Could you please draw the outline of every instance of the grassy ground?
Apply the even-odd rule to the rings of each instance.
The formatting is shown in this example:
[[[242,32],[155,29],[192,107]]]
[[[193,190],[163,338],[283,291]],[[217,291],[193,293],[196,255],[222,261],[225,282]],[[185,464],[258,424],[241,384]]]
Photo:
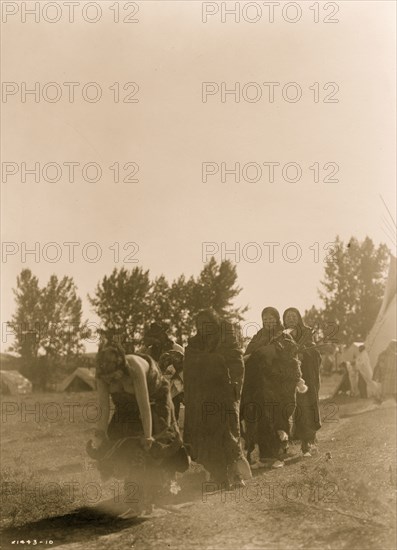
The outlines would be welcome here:
[[[2,468],[1,481],[3,548],[13,547],[12,540],[27,541],[53,541],[52,546],[89,549],[156,548],[282,549],[395,549],[395,518],[396,490],[395,457],[395,403],[387,402],[378,408],[369,401],[340,397],[333,404],[323,403],[321,415],[327,419],[319,433],[320,449],[318,456],[310,459],[299,458],[299,448],[287,467],[280,470],[259,470],[244,490],[228,493],[221,491],[212,495],[207,494],[204,473],[199,466],[192,467],[180,480],[182,491],[176,496],[164,499],[152,515],[135,520],[123,520],[108,515],[106,505],[118,500],[120,485],[113,481],[103,484],[85,452],[85,445],[93,429],[96,412],[94,392],[80,394],[48,394],[3,399],[1,424],[2,446]]]
[[[91,504],[95,501],[97,492],[95,484],[100,488],[99,478],[93,464],[89,459],[85,451],[85,446],[93,431],[96,409],[96,396],[94,392],[76,394],[35,394],[28,396],[13,396],[2,399],[2,416],[1,420],[2,450],[1,492],[2,496],[2,524],[19,525],[48,515],[54,512],[67,511],[78,505]]]

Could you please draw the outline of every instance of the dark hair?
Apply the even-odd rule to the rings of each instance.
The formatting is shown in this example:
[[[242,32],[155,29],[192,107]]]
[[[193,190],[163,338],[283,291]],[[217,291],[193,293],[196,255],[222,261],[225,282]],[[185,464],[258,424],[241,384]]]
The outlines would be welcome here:
[[[100,346],[99,347],[96,357],[96,376],[97,378],[103,375],[108,374],[117,370],[121,370],[126,373],[128,373],[125,351],[121,345],[115,342],[110,343],[106,343]],[[111,369],[107,368],[107,361],[110,355],[116,356],[118,360],[118,364],[116,368]]]

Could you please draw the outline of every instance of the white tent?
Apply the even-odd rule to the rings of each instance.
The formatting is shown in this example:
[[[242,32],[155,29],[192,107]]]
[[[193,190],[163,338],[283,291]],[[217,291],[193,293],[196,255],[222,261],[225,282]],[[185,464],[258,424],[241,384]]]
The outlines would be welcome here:
[[[392,339],[396,339],[396,334],[397,330],[396,325],[396,286],[397,258],[391,255],[388,276],[383,299],[381,307],[375,322],[366,340],[365,345],[370,358],[372,370],[375,366],[379,355],[388,345]]]
[[[57,390],[61,392],[66,391],[90,391],[96,389],[95,369],[90,369],[81,367],[78,368],[57,386]]]
[[[4,371],[6,370],[0,370],[0,393],[7,395],[28,394],[32,392],[32,385],[30,381],[24,377],[18,372],[14,370]]]

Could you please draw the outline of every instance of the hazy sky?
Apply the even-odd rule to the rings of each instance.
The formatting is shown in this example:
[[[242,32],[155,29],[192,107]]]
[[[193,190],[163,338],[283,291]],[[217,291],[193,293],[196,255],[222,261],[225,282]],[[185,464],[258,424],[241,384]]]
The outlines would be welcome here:
[[[113,267],[141,265],[155,276],[164,273],[168,278],[199,273],[203,266],[202,242],[213,242],[219,250],[215,257],[221,261],[221,242],[231,249],[239,242],[241,250],[237,268],[241,293],[237,303],[250,305],[248,320],[258,321],[263,306],[307,308],[318,302],[317,289],[325,264],[314,262],[314,252],[309,249],[316,241],[321,248],[338,234],[344,239],[369,236],[376,242],[391,244],[384,231],[382,196],[393,211],[395,202],[394,22],[396,5],[391,1],[339,1],[338,24],[313,23],[312,2],[300,2],[302,17],[296,24],[284,20],[279,7],[271,24],[264,7],[257,22],[249,22],[263,2],[256,2],[248,11],[240,1],[240,24],[229,15],[222,24],[222,7],[203,24],[201,1],[139,1],[138,23],[114,23],[113,2],[98,2],[102,15],[95,24],[84,21],[84,1],[76,9],[74,23],[69,23],[66,7],[59,8],[60,21],[52,23],[45,21],[58,15],[42,1],[37,23],[21,10],[8,16],[3,28],[2,80],[9,83],[2,105],[2,222],[3,242],[16,242],[15,253],[2,258],[2,321],[8,320],[14,309],[13,286],[22,267],[30,267],[44,285],[52,273],[73,275],[83,301],[86,318],[95,319],[85,297]],[[45,182],[42,172],[37,183],[31,175],[20,181],[24,161],[29,169],[35,164],[58,163],[63,172],[59,182]],[[115,183],[109,166],[117,162],[122,166],[129,161],[139,165],[138,182]],[[230,169],[236,164],[256,163],[262,167],[262,178],[252,182],[254,167],[245,170],[239,183],[230,173],[222,183],[220,174],[222,161]],[[308,169],[315,164],[337,163],[339,182],[313,182],[314,170]],[[81,166],[94,161],[102,167],[102,179],[96,183],[83,180]],[[302,178],[295,183],[282,180],[281,168],[292,161],[302,168]],[[86,262],[81,254],[85,243],[96,242],[103,255],[97,263]],[[299,244],[303,256],[295,263],[284,260],[281,249],[290,241]],[[138,83],[137,103],[114,102],[117,82],[122,99],[135,88],[122,89],[127,82]],[[123,245],[129,242],[139,243],[138,264],[123,263]],[[282,88],[293,81],[302,89],[302,98],[294,103],[283,99]],[[219,172],[202,182],[202,166],[206,161],[219,164]],[[202,82],[213,82],[220,90],[202,102]],[[228,90],[240,82],[240,102],[229,94],[221,101],[222,81]],[[55,250],[44,246],[50,242],[58,242],[63,255],[55,264],[48,261]],[[39,242],[40,261],[29,254],[23,264],[22,247],[31,248]],[[88,82],[95,82],[103,95],[97,103],[84,100],[82,90],[92,98],[96,90]],[[322,89],[329,82],[338,84],[337,103],[323,103],[324,97],[335,90],[335,85]],[[269,182],[265,162],[278,162],[274,182]],[[66,162],[77,162],[75,182],[69,184]],[[68,260],[68,250],[63,242],[78,242],[73,263]],[[120,19],[133,13],[134,5],[120,2]],[[273,264],[263,243],[278,241]],[[24,81],[28,90],[38,83],[39,97],[23,96]],[[267,82],[278,82],[273,103],[269,102]],[[69,102],[67,82],[76,82],[74,102]],[[120,261],[116,263],[110,245],[120,243]],[[314,91],[309,89],[317,81],[321,100],[314,103]],[[95,18],[95,7],[86,7],[85,18]],[[320,2],[320,20],[330,14]],[[283,89],[288,98],[293,98],[294,86]],[[18,172],[5,178],[4,170],[15,170],[15,162]],[[49,100],[60,90],[60,100],[51,104]],[[295,174],[293,168],[286,172],[291,180]],[[48,178],[54,177],[54,169],[49,168]],[[84,251],[94,256],[93,247]],[[260,251],[257,262],[251,260]]]

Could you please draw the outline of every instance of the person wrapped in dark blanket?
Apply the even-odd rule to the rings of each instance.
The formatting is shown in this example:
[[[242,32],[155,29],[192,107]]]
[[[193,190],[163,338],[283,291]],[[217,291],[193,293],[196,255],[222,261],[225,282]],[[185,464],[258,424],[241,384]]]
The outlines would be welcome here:
[[[296,391],[306,391],[297,355],[298,347],[289,333],[283,329],[278,311],[274,308],[268,307],[262,311],[262,318],[263,326],[253,338],[246,349],[245,359],[246,363],[245,378],[242,396],[242,410],[241,414],[245,429],[244,434],[249,462],[256,443],[259,448],[259,461],[252,465],[252,470],[266,466],[279,467],[283,466],[291,429],[291,420],[296,404]]]
[[[136,506],[138,514],[155,493],[170,485],[177,471],[184,472],[190,465],[175,418],[169,385],[151,356],[137,354],[126,357],[121,347],[113,344],[100,348],[97,357],[97,380],[99,404],[101,408],[101,416],[94,440],[87,443],[87,454],[96,460],[98,469],[104,481],[112,477],[123,480],[130,486],[135,485],[140,492]],[[115,409],[110,421],[109,396],[113,400]]]
[[[314,346],[312,329],[304,324],[298,308],[288,308],[283,315],[283,321],[285,326],[291,331],[291,335],[299,347],[299,352],[298,356],[301,362],[302,375],[308,388],[307,392],[297,395],[297,406],[293,420],[293,429],[292,438],[301,441],[301,448],[304,456],[309,457],[316,451],[316,433],[321,427],[321,423],[319,401],[320,377],[321,355]]]
[[[227,486],[231,483],[244,484],[243,479],[249,478],[251,474],[240,445],[240,418],[239,414],[241,393],[244,375],[244,366],[241,349],[235,329],[231,323],[223,320],[212,310],[203,310],[196,317],[197,334],[190,338],[185,353],[184,373],[185,407],[184,442],[192,459],[205,467],[214,483]]]

